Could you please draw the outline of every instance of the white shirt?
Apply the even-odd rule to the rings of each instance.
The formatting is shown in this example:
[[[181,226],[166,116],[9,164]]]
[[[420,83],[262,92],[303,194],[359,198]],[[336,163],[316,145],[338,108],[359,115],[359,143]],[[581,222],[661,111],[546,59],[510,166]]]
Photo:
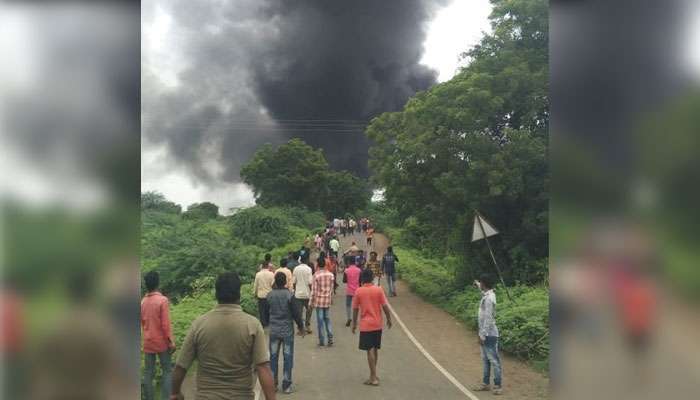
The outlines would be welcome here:
[[[295,292],[294,294],[296,298],[301,299],[310,299],[310,287],[312,280],[312,275],[313,275],[311,267],[305,264],[299,264],[294,268],[293,273],[294,278],[296,286]]]
[[[478,312],[478,320],[479,336],[483,341],[488,336],[493,336],[498,337],[499,333],[497,328],[495,319],[496,315],[496,295],[492,288],[484,292],[483,291]]]

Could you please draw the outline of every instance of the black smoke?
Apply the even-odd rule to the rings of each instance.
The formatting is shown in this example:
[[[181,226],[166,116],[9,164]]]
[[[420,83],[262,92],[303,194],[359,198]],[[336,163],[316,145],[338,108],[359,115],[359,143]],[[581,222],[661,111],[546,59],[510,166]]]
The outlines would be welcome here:
[[[418,62],[422,55],[427,23],[445,0],[359,1],[296,1],[269,0],[265,1],[240,1],[214,5],[206,2],[170,1],[155,3],[172,16],[173,35],[187,66],[178,73],[179,85],[173,88],[162,87],[156,77],[144,72],[144,134],[148,142],[166,145],[171,161],[183,164],[198,180],[212,183],[220,180],[234,182],[239,180],[239,170],[258,146],[266,142],[279,143],[291,137],[299,137],[315,147],[322,147],[333,168],[346,169],[366,177],[368,141],[363,132],[368,120],[382,112],[400,110],[410,96],[435,84],[436,73]],[[207,166],[214,158],[223,169],[216,176]],[[153,8],[144,10],[146,20],[155,14]]]

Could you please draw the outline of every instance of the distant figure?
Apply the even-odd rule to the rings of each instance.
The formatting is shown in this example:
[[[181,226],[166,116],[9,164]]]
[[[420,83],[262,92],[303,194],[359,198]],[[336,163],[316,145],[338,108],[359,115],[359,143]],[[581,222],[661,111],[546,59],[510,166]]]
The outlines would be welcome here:
[[[351,245],[343,254],[344,256],[347,255],[357,256],[359,251],[360,251],[359,247],[355,244],[357,243],[353,241]]]
[[[296,266],[299,265],[299,252],[289,252],[287,258],[287,268],[289,268],[292,272]]]
[[[316,234],[314,242],[317,250],[320,251],[322,250],[323,242],[323,233],[319,233],[321,234]]]
[[[331,240],[329,242],[330,254],[335,255],[333,256],[337,257],[340,250],[340,243],[337,238],[336,236],[333,236]]]
[[[293,270],[294,282],[294,294],[298,309],[305,317],[305,332],[308,334],[312,333],[310,326],[310,320],[312,312],[309,303],[311,292],[311,285],[313,277],[313,272],[309,265],[309,257],[305,254],[301,259],[301,263]],[[300,330],[298,335],[302,335],[304,330]]]
[[[161,399],[165,400],[169,399],[171,383],[171,355],[175,348],[175,342],[173,337],[169,312],[169,303],[168,298],[164,296],[157,290],[159,285],[159,274],[155,271],[150,271],[143,277],[147,293],[141,301],[141,323],[143,343],[143,350],[145,354],[145,362],[143,380],[143,388],[145,400],[154,400],[154,390],[153,381],[155,377],[155,368],[156,356],[158,356],[162,373],[161,384]]]
[[[287,289],[291,291],[293,290],[293,276],[292,272],[288,267],[288,260],[284,258],[280,260],[280,267],[275,273],[281,272],[285,274],[286,278],[286,289]]]
[[[345,269],[343,276],[343,282],[346,283],[346,317],[347,315],[346,327],[349,327],[351,322],[351,307],[354,295],[360,284],[360,276],[361,270],[354,261]]]
[[[381,266],[382,264],[382,270],[386,278],[389,292],[390,297],[396,297],[396,290],[395,286],[396,274],[395,276],[396,269],[396,265],[399,261],[398,257],[393,253],[393,247],[389,246],[387,250],[382,259]]]
[[[318,346],[333,346],[333,335],[329,311],[332,303],[332,292],[335,281],[335,278],[333,274],[325,270],[325,259],[320,258],[318,262],[318,272],[315,273],[312,282],[312,287],[310,303],[310,307],[316,310],[317,324],[319,342]]]
[[[364,255],[364,250],[360,249],[357,253],[356,259],[356,263],[357,265],[361,270],[365,268],[366,260],[365,253]]]
[[[264,258],[264,260],[260,265],[258,270],[267,269],[274,273],[275,269],[274,265],[271,261],[271,254],[266,254]]]
[[[492,367],[494,372],[494,384],[492,392],[495,396],[502,394],[502,372],[500,358],[498,352],[498,342],[499,334],[495,319],[496,307],[496,297],[493,287],[493,281],[489,275],[482,275],[477,283],[482,291],[482,296],[479,307],[478,314],[478,332],[483,364],[483,383],[474,389],[477,391],[487,391],[491,390],[490,381],[490,373]]]
[[[372,248],[372,240],[374,231],[374,227],[373,229],[371,226],[366,229],[366,243],[369,248]]]
[[[283,347],[283,354],[284,358],[283,367],[283,376],[282,389],[284,393],[288,394],[292,392],[292,374],[294,351],[294,330],[293,323],[296,322],[302,337],[305,336],[304,327],[299,310],[293,300],[293,295],[287,288],[287,275],[279,270],[275,275],[275,283],[272,290],[268,295],[267,300],[269,305],[270,337],[269,342],[271,367],[276,390],[278,387],[278,359],[280,347]]]
[[[368,269],[372,270],[374,278],[373,280],[373,284],[381,288],[380,283],[382,272],[381,263],[377,260],[378,254],[373,250],[370,254],[370,258],[366,265]]]
[[[377,375],[378,357],[378,352],[381,346],[383,323],[381,312],[383,310],[387,320],[387,327],[390,329],[392,325],[391,317],[386,297],[382,289],[372,284],[373,276],[370,269],[364,269],[361,274],[362,287],[358,288],[355,293],[352,303],[353,314],[352,323],[352,333],[355,334],[357,327],[358,313],[360,317],[360,330],[359,349],[367,352],[367,357],[370,373],[369,379],[364,382],[365,385],[378,386],[380,382]]]
[[[265,400],[276,400],[275,388],[270,367],[268,342],[260,322],[243,311],[240,305],[240,280],[237,273],[228,272],[218,275],[215,285],[215,295],[218,304],[215,308],[196,319],[192,324],[183,343],[173,376],[172,399],[183,399],[181,388],[187,372],[196,359],[198,363],[196,378],[196,399],[254,399],[254,370],[257,374]]]
[[[274,282],[274,274],[271,269],[271,267],[265,268],[264,267],[256,274],[253,287],[253,292],[258,301],[258,308],[260,321],[263,327],[267,327],[268,323],[267,319],[268,312],[267,296],[272,289],[272,286]],[[269,254],[264,258],[272,258]],[[271,264],[268,260],[267,265],[270,266]]]

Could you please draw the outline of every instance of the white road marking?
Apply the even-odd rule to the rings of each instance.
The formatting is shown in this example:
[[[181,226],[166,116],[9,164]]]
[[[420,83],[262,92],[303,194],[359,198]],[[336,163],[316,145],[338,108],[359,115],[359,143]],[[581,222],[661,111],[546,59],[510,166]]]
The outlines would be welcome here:
[[[480,400],[475,395],[466,388],[451,374],[434,359],[409,330],[400,318],[391,305],[387,303],[387,305],[395,320],[418,349],[433,365],[437,369],[467,397],[472,400]]]

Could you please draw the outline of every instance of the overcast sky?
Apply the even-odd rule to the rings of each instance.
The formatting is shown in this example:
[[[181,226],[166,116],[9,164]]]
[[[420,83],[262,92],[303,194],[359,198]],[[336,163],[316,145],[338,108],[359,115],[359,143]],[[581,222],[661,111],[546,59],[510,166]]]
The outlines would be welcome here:
[[[184,207],[195,202],[209,201],[219,205],[221,213],[227,213],[230,208],[254,204],[252,193],[244,184],[204,177],[221,175],[223,167],[217,164],[213,157],[207,157],[208,162],[198,164],[201,174],[193,173],[191,166],[174,159],[172,149],[165,144],[149,140],[147,131],[142,142],[142,191],[156,190]],[[191,49],[182,49],[181,43],[187,42],[186,33],[182,31],[167,10],[173,6],[174,1],[168,0],[144,2],[142,8],[142,93],[145,100],[142,109],[142,130],[157,129],[157,125],[151,126],[150,106],[160,112],[158,93],[173,88],[180,90],[183,83],[178,78],[191,62]],[[419,63],[437,72],[436,80],[440,82],[448,80],[457,72],[460,65],[459,55],[477,43],[483,31],[489,31],[488,16],[491,8],[488,0],[454,0],[447,1],[432,9],[425,32],[421,32],[423,43],[418,49],[421,53]],[[210,23],[201,28],[209,33],[220,33],[216,18],[212,17]],[[212,153],[216,152],[216,146],[220,146],[220,139],[208,138]],[[246,29],[264,31],[264,27],[251,26]],[[232,85],[230,78],[226,84]]]

